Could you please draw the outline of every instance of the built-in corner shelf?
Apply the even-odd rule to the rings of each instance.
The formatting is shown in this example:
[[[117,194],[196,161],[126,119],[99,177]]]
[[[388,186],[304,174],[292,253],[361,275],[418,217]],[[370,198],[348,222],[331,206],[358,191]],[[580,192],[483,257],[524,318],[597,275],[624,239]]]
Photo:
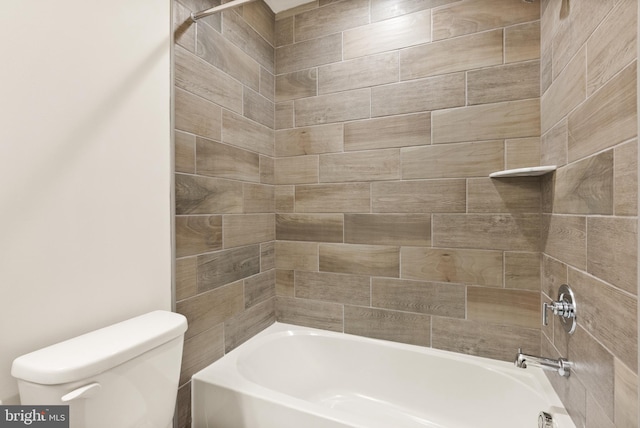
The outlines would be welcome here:
[[[549,165],[543,166],[521,168],[499,171],[491,173],[488,177],[495,178],[520,177],[527,177],[540,176],[556,170],[556,165]]]

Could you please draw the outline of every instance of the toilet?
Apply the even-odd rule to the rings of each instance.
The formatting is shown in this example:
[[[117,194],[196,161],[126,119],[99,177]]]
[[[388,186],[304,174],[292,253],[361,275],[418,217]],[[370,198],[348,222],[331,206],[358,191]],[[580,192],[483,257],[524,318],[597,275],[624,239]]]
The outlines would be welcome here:
[[[18,382],[21,405],[69,405],[70,428],[171,428],[175,406],[180,372],[184,333],[187,328],[186,318],[180,314],[158,310],[53,345],[16,358],[13,363],[11,372]]]

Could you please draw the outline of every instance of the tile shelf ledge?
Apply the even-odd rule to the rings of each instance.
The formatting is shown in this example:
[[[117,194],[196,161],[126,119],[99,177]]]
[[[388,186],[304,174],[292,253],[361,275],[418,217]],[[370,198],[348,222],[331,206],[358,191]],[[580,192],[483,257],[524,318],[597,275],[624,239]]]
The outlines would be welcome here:
[[[524,177],[541,176],[548,173],[556,170],[556,165],[549,165],[545,166],[529,167],[522,168],[512,169],[494,172],[489,175],[490,178],[497,178],[520,177]]]

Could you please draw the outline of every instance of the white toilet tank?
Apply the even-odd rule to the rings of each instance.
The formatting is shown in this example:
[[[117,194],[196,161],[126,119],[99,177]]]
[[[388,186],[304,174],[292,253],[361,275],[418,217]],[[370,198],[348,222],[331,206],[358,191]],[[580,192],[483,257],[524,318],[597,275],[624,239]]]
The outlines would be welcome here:
[[[21,404],[26,405],[69,405],[70,428],[164,428],[172,426],[180,372],[184,333],[187,328],[186,318],[182,315],[166,311],[154,311],[71,339],[22,356],[14,360],[11,373],[18,381]]]

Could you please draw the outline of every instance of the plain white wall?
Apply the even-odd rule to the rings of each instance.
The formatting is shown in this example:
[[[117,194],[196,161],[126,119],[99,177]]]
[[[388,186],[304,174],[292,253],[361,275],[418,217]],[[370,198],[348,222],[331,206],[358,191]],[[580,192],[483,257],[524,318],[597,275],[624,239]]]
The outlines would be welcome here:
[[[171,70],[171,2],[167,0],[19,0],[0,2],[0,266],[0,400],[14,402],[17,397],[17,387],[9,368],[15,356],[154,309],[170,309],[171,305]]]

